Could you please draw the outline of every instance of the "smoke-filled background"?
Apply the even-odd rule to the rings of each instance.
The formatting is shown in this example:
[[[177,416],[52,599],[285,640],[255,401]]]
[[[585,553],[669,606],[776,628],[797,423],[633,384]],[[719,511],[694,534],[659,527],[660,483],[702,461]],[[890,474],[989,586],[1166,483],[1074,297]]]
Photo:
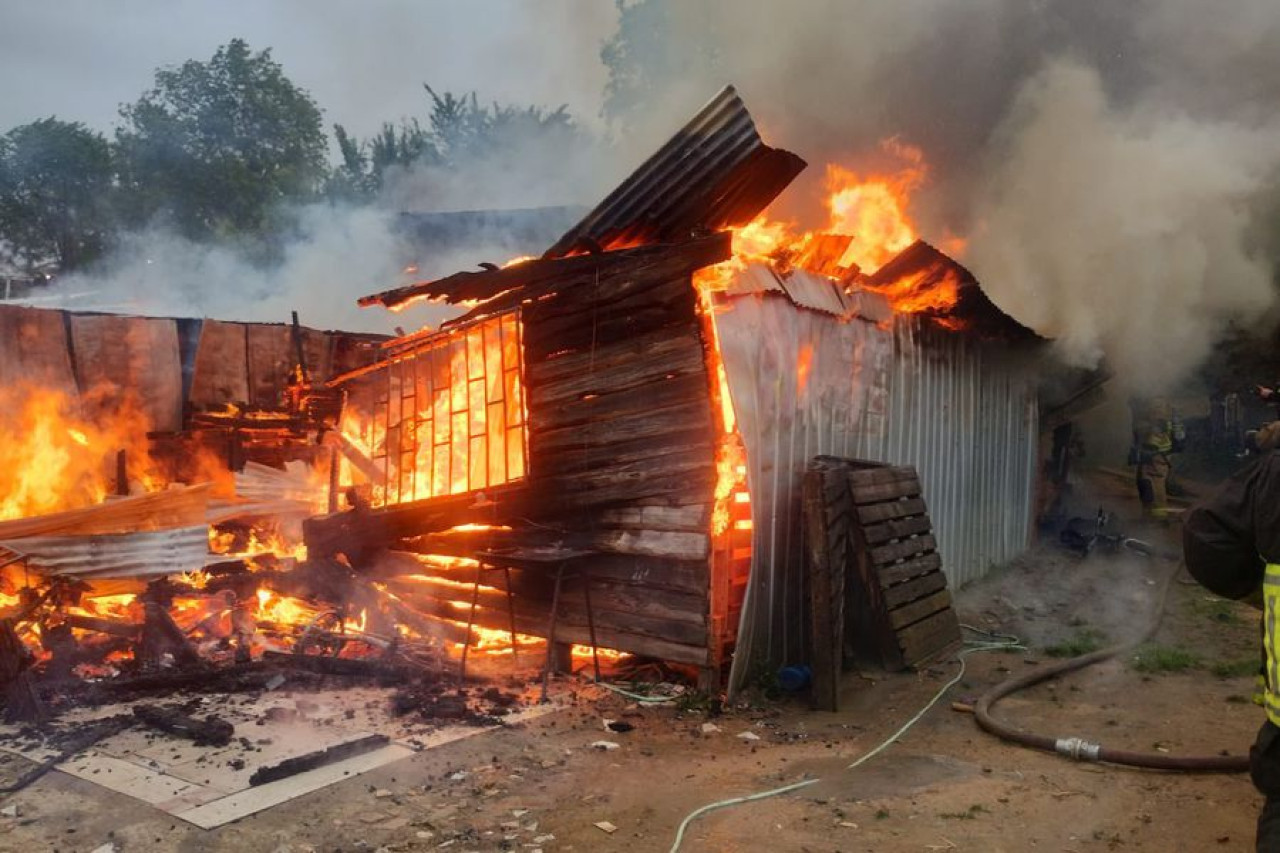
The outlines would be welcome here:
[[[156,37],[154,24],[137,36],[117,36],[121,4],[85,6],[69,34],[65,11],[23,5],[0,40],[5,63],[91,62],[103,71],[67,80],[65,71],[1,107],[0,123],[76,111],[104,123],[103,102],[126,100],[147,79],[144,68],[127,88],[112,73],[127,52],[135,70],[202,55],[235,34],[273,55],[326,111],[325,119],[364,135],[425,110],[421,82],[507,104],[565,105],[575,128],[575,148],[538,132],[500,152],[443,169],[411,163],[386,172],[374,197],[303,208],[293,240],[268,269],[224,246],[190,245],[151,229],[125,238],[104,273],[89,271],[65,286],[130,295],[131,305],[163,298],[213,316],[272,318],[297,305],[317,323],[376,329],[416,320],[355,315],[354,297],[398,283],[403,260],[391,222],[397,211],[592,204],[725,82],[736,83],[770,143],[798,152],[813,165],[776,207],[809,226],[821,223],[818,191],[826,161],[864,170],[888,166],[880,141],[891,136],[922,149],[930,171],[913,209],[925,238],[967,237],[964,258],[1000,307],[1058,342],[1067,358],[1089,365],[1105,355],[1129,388],[1164,388],[1197,366],[1229,323],[1254,324],[1274,306],[1274,256],[1280,227],[1275,196],[1280,155],[1280,4],[1263,0],[1210,4],[1179,0],[1034,0],[900,0],[893,2],[722,0],[646,0],[623,3],[474,3],[272,4],[268,11],[180,3],[162,22],[177,38]],[[482,260],[501,261],[506,245],[463,247],[426,260],[422,274],[446,273]],[[252,312],[247,315],[242,294],[255,293]]]

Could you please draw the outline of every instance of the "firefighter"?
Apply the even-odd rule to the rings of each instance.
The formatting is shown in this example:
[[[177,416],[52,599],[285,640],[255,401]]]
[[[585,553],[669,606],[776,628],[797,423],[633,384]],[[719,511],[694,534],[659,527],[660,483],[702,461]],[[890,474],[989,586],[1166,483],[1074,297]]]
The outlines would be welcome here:
[[[1231,599],[1247,599],[1265,613],[1262,622],[1262,656],[1261,703],[1267,716],[1250,751],[1251,778],[1265,800],[1258,822],[1257,849],[1261,853],[1280,853],[1280,452],[1269,448],[1252,464],[1231,478],[1210,500],[1191,509],[1185,517],[1183,538],[1185,562],[1192,576],[1213,593]]]
[[[1185,439],[1185,432],[1181,421],[1165,400],[1158,398],[1136,400],[1131,404],[1133,419],[1133,441],[1131,458],[1136,467],[1136,485],[1144,516],[1163,519],[1167,514],[1168,485],[1172,472],[1171,455],[1182,450]]]

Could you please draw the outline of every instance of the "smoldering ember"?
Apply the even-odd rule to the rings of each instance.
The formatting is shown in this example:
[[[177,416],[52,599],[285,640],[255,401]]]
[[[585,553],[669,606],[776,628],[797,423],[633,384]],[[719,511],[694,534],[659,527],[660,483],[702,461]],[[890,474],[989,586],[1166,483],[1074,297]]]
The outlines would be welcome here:
[[[1019,148],[992,172],[958,176],[962,156],[914,125],[881,127],[869,152],[838,157],[815,127],[725,41],[723,55],[751,86],[723,85],[692,115],[638,92],[702,84],[708,75],[628,77],[639,26],[664,27],[676,52],[699,16],[646,0],[616,8],[607,97],[643,103],[647,150],[614,140],[624,177],[590,207],[531,180],[541,195],[491,207],[480,187],[512,181],[509,162],[593,172],[562,187],[595,186],[604,147],[565,112],[511,107],[427,89],[435,111],[364,141],[337,127],[341,165],[326,174],[327,208],[285,208],[293,172],[324,160],[319,110],[270,57],[235,39],[212,59],[157,71],[156,88],[124,108],[114,143],[81,125],[41,119],[0,139],[0,581],[0,851],[699,850],[1237,850],[1275,850],[1276,654],[1272,501],[1276,389],[1274,259],[1248,222],[1181,212],[1274,196],[1275,156],[1237,196],[1164,192],[1178,170],[1143,172],[1167,128],[1135,124],[1111,181],[1159,201],[1163,225],[1070,210],[1071,170]],[[314,151],[268,167],[253,158],[292,157],[251,89],[313,128]],[[1035,120],[1025,91],[991,134],[989,160]],[[173,153],[225,120],[237,129],[199,156]],[[1009,206],[1026,180],[1046,195],[1030,223]],[[1135,275],[1159,228],[1176,251]],[[98,182],[49,176],[101,155]],[[451,200],[423,211],[402,203],[423,185]],[[538,156],[499,141],[506,132],[538,138]],[[946,227],[961,191],[984,201]],[[370,227],[378,251],[343,257]],[[1034,97],[1071,98],[1049,74]]]

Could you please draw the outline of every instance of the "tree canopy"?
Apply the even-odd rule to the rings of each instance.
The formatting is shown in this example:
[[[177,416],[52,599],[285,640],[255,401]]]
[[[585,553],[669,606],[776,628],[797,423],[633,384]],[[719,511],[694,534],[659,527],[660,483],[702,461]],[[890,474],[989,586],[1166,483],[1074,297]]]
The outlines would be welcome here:
[[[423,116],[384,123],[378,132],[363,141],[338,124],[332,126],[339,160],[331,167],[321,111],[309,94],[290,80],[268,50],[254,52],[243,39],[233,39],[206,61],[195,60],[156,70],[153,85],[121,110],[113,141],[81,124],[49,118],[13,129],[0,137],[0,257],[31,265],[52,260],[64,271],[78,268],[104,254],[116,235],[135,227],[165,226],[192,240],[227,242],[255,251],[261,261],[271,259],[297,225],[299,204],[326,199],[336,203],[432,204],[433,198],[447,204],[475,195],[478,175],[505,191],[525,175],[544,180],[554,168],[568,163],[579,169],[594,140],[576,124],[567,109],[485,103],[475,93],[457,94],[423,85],[428,98]],[[410,172],[421,167],[429,172],[424,180]]]
[[[254,54],[244,40],[234,39],[206,62],[193,61],[157,71],[153,88],[120,110],[123,123],[116,132],[121,189],[127,215],[136,223],[163,216],[192,238],[268,231],[281,203],[313,197],[326,174],[326,145],[320,110],[307,92],[292,84],[267,50]]]
[[[457,172],[470,165],[515,158],[532,143],[557,148],[567,155],[584,143],[584,136],[564,105],[552,110],[537,106],[522,107],[482,103],[475,92],[460,95],[450,92],[437,93],[430,85],[423,84],[431,103],[425,126],[417,119],[406,119],[398,126],[387,122],[372,138],[362,141],[350,135],[341,124],[333,127],[343,161],[330,178],[329,193],[335,198],[370,198],[382,190],[387,172],[396,167],[429,166]]]
[[[20,266],[30,266],[53,259],[61,269],[74,269],[98,257],[108,244],[113,226],[109,198],[113,182],[112,159],[108,140],[79,123],[62,121],[52,117],[14,128],[0,138],[0,241],[0,249]]]

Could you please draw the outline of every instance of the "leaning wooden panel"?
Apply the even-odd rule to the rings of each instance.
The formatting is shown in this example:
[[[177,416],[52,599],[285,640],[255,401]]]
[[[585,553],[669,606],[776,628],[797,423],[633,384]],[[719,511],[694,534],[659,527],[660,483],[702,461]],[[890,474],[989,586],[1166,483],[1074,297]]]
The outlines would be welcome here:
[[[23,382],[35,383],[45,389],[59,389],[74,397],[77,388],[69,352],[63,311],[0,305],[0,387],[11,388]]]
[[[249,399],[247,366],[246,329],[244,324],[205,319],[203,322],[195,360],[194,372],[188,401],[196,410],[222,406],[228,403],[243,403]]]
[[[810,621],[811,667],[813,675],[812,700],[815,708],[834,712],[839,710],[839,690],[843,656],[845,573],[849,562],[853,528],[852,505],[847,494],[847,485],[841,467],[817,459],[805,474],[803,495],[805,540],[808,558],[811,617]]]
[[[75,370],[82,393],[106,391],[102,404],[104,416],[120,402],[122,393],[127,389],[136,393],[136,403],[149,419],[150,429],[158,431],[176,431],[182,428],[182,375],[176,321],[168,319],[102,315],[98,316],[72,315],[71,325]]]

